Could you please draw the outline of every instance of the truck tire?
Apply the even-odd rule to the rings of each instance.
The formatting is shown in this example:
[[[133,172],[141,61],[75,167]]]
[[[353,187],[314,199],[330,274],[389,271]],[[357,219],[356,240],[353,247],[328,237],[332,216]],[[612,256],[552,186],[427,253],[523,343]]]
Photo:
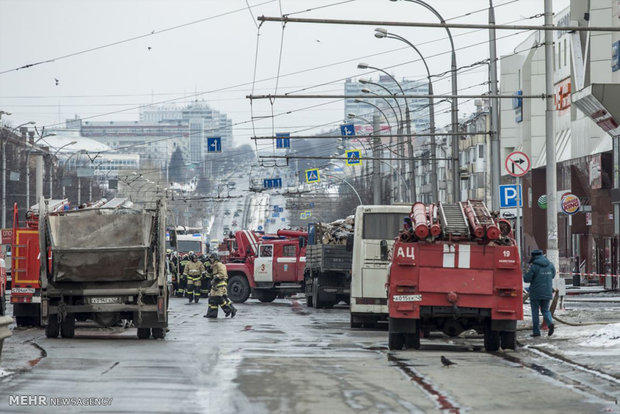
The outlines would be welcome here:
[[[495,330],[491,330],[490,328],[486,328],[484,334],[484,345],[487,352],[495,352],[499,350],[500,346],[500,332]]]
[[[259,301],[265,303],[273,302],[276,299],[277,295],[277,291],[273,290],[268,290],[260,289],[255,291],[256,296]]]
[[[228,296],[230,300],[236,303],[242,303],[246,302],[250,295],[251,291],[247,278],[244,275],[232,275],[228,282]]]
[[[75,318],[74,314],[66,314],[64,318],[61,323],[60,330],[61,336],[64,338],[73,338],[75,334]]]
[[[318,309],[323,306],[321,300],[318,287],[318,277],[313,277],[312,287],[313,308]]]
[[[313,307],[313,301],[314,299],[312,295],[306,295],[306,303],[307,307]]]
[[[352,314],[351,313],[350,320],[350,327],[353,328],[362,328],[363,323],[359,321],[359,318]]]
[[[57,338],[59,334],[60,328],[60,326],[58,321],[58,317],[57,313],[52,315],[48,315],[48,322],[45,328],[45,334],[47,338]]]
[[[416,349],[416,350],[420,349],[420,331],[418,330],[417,329],[415,333],[411,333],[405,334],[404,343],[406,349]]]
[[[501,348],[505,350],[510,349],[515,350],[516,348],[516,332],[514,331],[501,331],[500,336]]]
[[[151,329],[149,328],[137,328],[137,337],[140,339],[147,339],[150,337],[151,333]]]
[[[405,344],[405,334],[401,333],[395,333],[391,332],[389,333],[388,342],[388,348],[391,350],[401,350]]]
[[[166,334],[166,332],[165,328],[152,328],[152,335],[154,339],[164,339]]]
[[[4,295],[0,297],[0,316],[5,316],[6,314],[6,299]]]

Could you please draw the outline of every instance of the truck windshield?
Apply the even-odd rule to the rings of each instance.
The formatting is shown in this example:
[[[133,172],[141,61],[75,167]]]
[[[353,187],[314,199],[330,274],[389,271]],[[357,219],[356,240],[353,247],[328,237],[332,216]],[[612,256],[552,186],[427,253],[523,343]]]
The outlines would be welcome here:
[[[191,251],[196,252],[200,254],[202,250],[200,241],[186,241],[178,240],[178,250],[181,252],[187,252]]]
[[[395,239],[403,225],[403,218],[407,215],[402,213],[369,213],[364,215],[363,222],[363,230],[362,239],[388,240]]]

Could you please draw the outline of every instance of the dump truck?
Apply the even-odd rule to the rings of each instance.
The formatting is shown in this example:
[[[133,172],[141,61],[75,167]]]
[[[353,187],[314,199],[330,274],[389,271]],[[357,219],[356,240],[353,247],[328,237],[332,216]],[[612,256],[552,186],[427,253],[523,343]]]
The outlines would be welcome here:
[[[484,345],[487,351],[493,352],[499,349],[515,349],[517,321],[523,319],[522,290],[522,276],[518,249],[510,223],[491,214],[484,203],[479,200],[469,200],[451,204],[441,203],[426,205],[418,202],[413,205],[401,232],[393,245],[388,283],[389,333],[389,349],[420,348],[420,336],[428,337],[430,332],[439,331],[453,338],[466,330],[474,330],[484,335]],[[383,242],[382,254],[388,258],[387,244]]]
[[[352,265],[352,225],[348,231],[339,230],[341,240],[331,233],[336,233],[335,226],[318,223],[310,223],[308,231],[308,244],[306,248],[306,261],[304,275],[304,284],[307,307],[324,308],[332,307],[341,301],[350,302],[351,271]]]
[[[165,201],[158,200],[154,209],[138,209],[115,204],[112,208],[101,207],[65,211],[54,214],[47,213],[47,209],[41,209],[38,223],[40,251],[48,253],[48,260],[40,260],[41,315],[47,337],[54,338],[60,334],[64,339],[74,337],[76,320],[91,320],[104,327],[112,326],[122,320],[130,320],[137,329],[137,336],[141,339],[165,337],[168,320],[168,285],[165,269]]]

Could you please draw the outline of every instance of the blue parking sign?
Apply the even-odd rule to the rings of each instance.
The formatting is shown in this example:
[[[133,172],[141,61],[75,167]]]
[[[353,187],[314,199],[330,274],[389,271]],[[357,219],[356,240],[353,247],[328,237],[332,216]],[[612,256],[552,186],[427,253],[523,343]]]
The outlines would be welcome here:
[[[519,200],[518,207],[522,207],[522,201],[523,201],[521,185],[500,185],[500,208],[512,208],[517,207],[517,197]]]

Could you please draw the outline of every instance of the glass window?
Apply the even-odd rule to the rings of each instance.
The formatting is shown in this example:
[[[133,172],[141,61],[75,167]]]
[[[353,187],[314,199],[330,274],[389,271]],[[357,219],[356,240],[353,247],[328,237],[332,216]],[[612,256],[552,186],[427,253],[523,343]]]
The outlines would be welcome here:
[[[397,236],[402,227],[403,219],[408,215],[405,213],[369,213],[364,215],[363,222],[363,239],[386,240],[392,240]]]
[[[272,257],[273,253],[273,245],[261,245],[259,251],[260,257]]]
[[[201,249],[201,245],[200,241],[185,241],[179,240],[177,241],[178,251],[183,252],[190,252],[188,251],[198,252],[200,255]]]
[[[484,145],[479,145],[478,148],[478,158],[484,158]]]
[[[283,246],[283,251],[282,256],[285,257],[296,257],[296,246],[294,245],[287,245]]]

